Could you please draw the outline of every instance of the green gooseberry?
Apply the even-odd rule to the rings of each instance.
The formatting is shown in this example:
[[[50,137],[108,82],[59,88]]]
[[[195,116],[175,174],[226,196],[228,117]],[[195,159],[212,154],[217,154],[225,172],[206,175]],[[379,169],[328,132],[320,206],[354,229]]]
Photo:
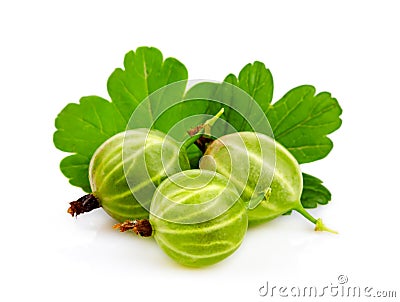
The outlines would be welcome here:
[[[225,135],[212,142],[208,147],[199,165],[201,169],[214,170],[231,179],[241,193],[241,198],[247,204],[248,212],[249,226],[257,225],[271,220],[292,210],[297,211],[310,221],[316,225],[316,230],[335,232],[325,226],[320,219],[315,219],[304,209],[300,201],[303,187],[302,173],[299,164],[289,151],[271,137],[264,134],[253,132],[239,132]]]
[[[167,176],[186,169],[191,169],[186,152],[181,150],[181,145],[171,137],[160,131],[141,128],[118,133],[103,143],[95,152],[91,159],[89,167],[89,177],[92,193],[84,196],[77,200],[70,203],[69,213],[73,216],[101,207],[112,217],[120,222],[130,219],[144,219],[149,217],[150,202],[155,189]]]
[[[177,262],[185,266],[196,267],[201,267],[214,264],[226,258],[239,248],[247,231],[248,223],[246,208],[235,187],[228,179],[221,174],[206,170],[194,169],[180,172],[169,177],[156,189],[151,203],[149,220],[142,220],[128,221],[114,226],[122,231],[131,229],[136,233],[142,236],[153,236],[156,242],[167,255]]]

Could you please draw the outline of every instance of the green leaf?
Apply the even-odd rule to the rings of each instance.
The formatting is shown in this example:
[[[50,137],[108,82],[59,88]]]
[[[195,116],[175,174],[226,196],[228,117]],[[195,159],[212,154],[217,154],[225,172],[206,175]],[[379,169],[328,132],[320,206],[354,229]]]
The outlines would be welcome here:
[[[265,113],[268,109],[272,98],[273,90],[273,80],[270,72],[263,63],[257,61],[252,64],[247,64],[240,72],[238,77],[230,73],[222,83],[208,82],[201,82],[195,85],[188,90],[185,96],[186,99],[198,100],[196,107],[203,109],[203,113],[213,115],[223,107],[225,111],[221,118],[229,123],[221,133],[229,133],[233,131],[253,131],[263,129],[265,133],[265,129],[269,127],[265,117]]]
[[[240,88],[246,92],[258,103],[265,113],[267,112],[272,99],[273,93],[273,79],[270,70],[265,67],[264,63],[256,61],[252,64],[247,64],[240,72],[238,78],[234,75],[230,74],[226,77],[224,81]]]
[[[57,148],[63,151],[76,153],[90,157],[100,144],[113,135],[124,130],[125,125],[119,114],[111,103],[104,99],[96,96],[88,96],[80,99],[79,104],[70,103],[60,112],[55,121],[55,125],[57,130],[54,134],[53,140]]]
[[[239,93],[245,95],[242,91],[229,84],[224,83],[204,82],[200,82],[189,89],[184,97],[203,105],[202,106],[203,113],[212,115],[218,112],[223,106],[225,110],[223,116],[220,117],[229,122],[230,125],[237,130],[241,128],[244,121],[244,118],[237,113],[232,107],[229,107],[233,102],[242,97],[236,94]],[[224,128],[223,132],[228,132],[228,130]]]
[[[80,187],[86,192],[89,193],[91,192],[88,173],[90,157],[86,157],[82,155],[78,154],[74,154],[66,157],[62,160],[60,164],[60,168],[63,173],[69,180],[70,184]]]
[[[288,149],[295,157],[299,163],[305,163],[315,161],[324,158],[331,150],[333,145],[332,141],[326,136],[342,126],[340,116],[342,111],[336,99],[331,97],[331,93],[323,92],[315,95],[315,88],[309,85],[305,85],[294,88],[284,95],[280,100],[273,104],[267,113],[268,118],[272,127],[275,139]]]
[[[187,71],[184,65],[175,59],[171,58],[164,60],[160,51],[154,48],[140,47],[135,52],[131,51],[126,54],[124,61],[124,70],[119,68],[114,71],[107,82],[108,90],[112,103],[98,96],[90,96],[81,98],[79,104],[70,103],[60,112],[55,121],[56,131],[53,136],[53,141],[56,147],[63,151],[73,153],[62,160],[60,164],[60,169],[73,185],[80,187],[87,192],[91,192],[88,177],[88,168],[91,157],[97,148],[106,140],[117,133],[124,131],[131,116],[136,107],[140,103],[152,93],[165,85],[178,81],[185,81],[180,85],[182,95],[184,91],[187,78]]]
[[[289,150],[295,157],[299,163],[305,163],[315,161],[324,158],[331,150],[334,143],[326,136],[341,127],[341,121],[340,116],[342,111],[336,99],[331,97],[330,93],[324,92],[315,95],[315,87],[307,85],[297,87],[291,90],[287,93],[278,101],[271,105],[273,90],[273,80],[270,72],[263,63],[257,61],[252,64],[247,64],[240,72],[238,78],[234,74],[229,74],[224,80],[238,87],[250,95],[263,110],[266,114],[273,131],[274,138]],[[238,118],[233,114],[230,118],[229,113],[225,115],[227,121],[237,125]],[[237,130],[247,130],[245,126]]]
[[[74,155],[68,156],[61,161],[60,168],[63,173],[69,180],[71,184],[80,187],[86,192],[90,192],[90,188],[88,176],[88,168],[91,157],[97,148],[106,140],[115,134],[124,130],[125,126],[124,121],[111,103],[106,100],[96,96],[90,96],[81,98],[79,104],[70,103],[60,112],[55,121],[57,130],[54,134],[53,139],[55,146],[59,149],[63,151],[75,153]]]
[[[318,204],[322,205],[326,205],[331,199],[331,194],[326,187],[322,185],[323,182],[319,179],[315,177],[305,173],[303,173],[303,190],[301,198],[301,202],[304,208],[316,208]]]
[[[160,88],[171,83],[188,79],[188,73],[184,65],[174,58],[167,58],[164,62],[162,54],[157,48],[141,47],[135,51],[131,51],[126,54],[124,61],[125,70],[118,68],[112,73],[108,80],[107,87],[110,96],[117,109],[124,118],[127,124],[135,108],[147,97]],[[183,86],[182,95],[185,87]]]

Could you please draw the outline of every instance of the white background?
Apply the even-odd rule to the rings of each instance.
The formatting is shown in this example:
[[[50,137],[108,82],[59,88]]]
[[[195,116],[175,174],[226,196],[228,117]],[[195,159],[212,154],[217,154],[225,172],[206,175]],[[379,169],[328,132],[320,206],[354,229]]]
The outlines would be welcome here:
[[[0,5],[0,62],[1,196],[0,301],[191,301],[302,301],[294,298],[260,297],[258,289],[268,281],[271,286],[336,286],[338,276],[343,274],[349,278],[347,285],[397,291],[399,298],[399,213],[400,163],[398,158],[399,120],[400,21],[397,1],[246,1],[2,1]],[[230,72],[237,73],[247,63],[259,60],[272,70],[275,84],[274,101],[299,84],[312,84],[320,91],[330,91],[343,107],[343,126],[331,136],[336,146],[326,159],[303,166],[303,170],[321,178],[333,194],[331,204],[310,212],[339,231],[339,235],[313,232],[312,225],[295,213],[249,231],[241,247],[235,254],[219,264],[205,269],[186,269],[175,264],[158,248],[152,239],[144,239],[112,230],[113,221],[100,210],[73,220],[66,212],[69,202],[82,195],[81,189],[70,186],[59,170],[59,161],[66,155],[53,147],[54,118],[68,102],[77,102],[81,96],[93,94],[108,98],[105,82],[115,67],[121,67],[125,53],[140,46],[156,46],[166,56],[176,57],[187,66],[191,80],[199,78],[221,80]],[[347,299],[326,295],[325,301],[339,301]]]

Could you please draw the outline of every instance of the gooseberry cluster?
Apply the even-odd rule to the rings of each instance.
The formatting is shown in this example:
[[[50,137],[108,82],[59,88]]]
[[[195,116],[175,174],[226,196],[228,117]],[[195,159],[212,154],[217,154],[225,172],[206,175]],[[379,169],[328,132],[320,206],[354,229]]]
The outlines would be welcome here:
[[[126,131],[113,136],[101,145],[93,155],[89,168],[89,176],[92,193],[70,203],[69,213],[74,216],[101,207],[112,217],[120,223],[113,226],[121,231],[131,230],[142,237],[152,236],[165,253],[179,263],[186,266],[199,267],[210,265],[223,260],[239,248],[249,227],[264,223],[292,210],[299,212],[314,224],[316,230],[331,231],[323,225],[322,221],[311,216],[302,206],[300,200],[303,184],[300,166],[290,152],[272,138],[264,134],[253,132],[238,132],[224,135],[214,140],[207,138],[206,149],[199,163],[199,169],[191,169],[185,147],[189,144],[180,143],[170,136],[159,131],[141,128]],[[190,140],[205,138],[199,133]]]

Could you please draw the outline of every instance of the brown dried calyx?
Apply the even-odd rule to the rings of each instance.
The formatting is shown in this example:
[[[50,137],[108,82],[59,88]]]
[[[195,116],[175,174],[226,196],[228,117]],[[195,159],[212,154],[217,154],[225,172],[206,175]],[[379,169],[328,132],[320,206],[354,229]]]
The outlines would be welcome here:
[[[142,236],[143,237],[150,237],[152,234],[152,227],[148,219],[143,219],[141,220],[132,220],[134,221],[129,220],[122,223],[115,224],[113,227],[115,229],[119,229],[121,233],[129,230],[131,230],[138,235]]]
[[[203,154],[206,152],[208,145],[214,141],[214,139],[203,136],[202,136],[196,140],[194,144],[198,147]]]
[[[75,201],[70,202],[70,207],[68,208],[68,212],[73,217],[83,213],[89,212],[100,207],[100,205],[98,199],[92,194],[88,194],[84,196]]]
[[[204,154],[209,144],[213,142],[214,140],[211,135],[211,128],[224,112],[224,108],[220,108],[222,109],[214,116],[203,123],[187,131],[187,132],[191,138],[186,141],[185,140],[184,146],[188,147],[191,144],[195,144],[201,151]]]

